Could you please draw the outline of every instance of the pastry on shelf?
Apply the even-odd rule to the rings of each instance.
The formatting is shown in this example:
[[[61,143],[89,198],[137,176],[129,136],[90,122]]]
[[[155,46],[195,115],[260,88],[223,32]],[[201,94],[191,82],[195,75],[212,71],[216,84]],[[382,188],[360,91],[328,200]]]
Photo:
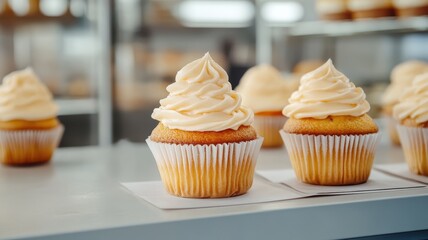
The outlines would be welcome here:
[[[9,1],[5,0],[1,0],[3,1],[0,1],[0,16],[3,17],[10,17],[15,16],[15,14],[13,10],[10,5]]]
[[[351,19],[351,15],[349,11],[347,5],[347,1],[349,0],[317,0],[316,3],[316,9],[321,19],[326,20],[344,20]]]
[[[409,167],[410,171],[416,174],[428,176],[428,105],[428,71],[427,73],[416,76],[409,88],[401,96],[398,104],[395,105],[393,109],[393,114],[398,123],[397,128],[400,139],[406,160]]]
[[[49,161],[61,138],[63,131],[63,127],[57,118],[58,107],[54,102],[51,94],[45,85],[43,85],[31,69],[26,69],[11,73],[4,78],[0,90],[0,160],[3,164],[14,165],[29,165],[45,163]]]
[[[392,143],[399,145],[400,141],[396,129],[396,122],[392,116],[393,112],[393,108],[399,101],[401,95],[405,89],[412,85],[412,81],[416,76],[426,72],[428,72],[428,63],[422,61],[410,60],[412,61],[407,61],[395,66],[391,73],[391,81],[390,85],[386,88],[385,92],[382,97],[382,103],[383,107],[382,111],[385,116],[388,132],[391,139]]]
[[[397,16],[402,17],[406,17],[419,16],[428,15],[428,0],[393,0],[393,4],[397,14]]]
[[[203,57],[192,62],[183,67],[176,75],[176,81],[167,87],[169,95],[160,101],[161,106],[153,111],[152,117],[160,122],[146,141],[154,156],[165,188],[170,194],[181,197],[202,198],[217,198],[241,195],[247,192],[252,185],[257,157],[264,138],[258,137],[252,125],[254,115],[251,109],[241,105],[241,96],[236,92],[232,90],[226,71],[212,59],[208,52]]]
[[[282,110],[288,103],[288,99],[294,89],[290,87],[290,83],[284,79],[279,71],[271,65],[259,65],[249,69],[243,76],[236,89],[242,96],[242,105],[249,107],[254,111],[255,115],[253,126],[256,130],[258,134],[264,138],[262,147],[280,147],[284,145],[278,130],[282,129],[282,128],[287,118],[282,115]]]
[[[288,119],[281,133],[295,173],[299,180],[306,183],[318,185],[347,185],[364,183],[368,180],[374,159],[375,148],[379,137],[377,124],[366,114],[370,109],[370,105],[366,100],[363,90],[355,85],[342,73],[333,66],[332,61],[328,60],[324,65],[310,73],[305,74],[301,79],[301,83],[298,91],[294,92],[289,100],[289,104],[283,109],[283,113]]]
[[[392,4],[392,0],[348,0],[348,9],[350,10],[353,19],[364,19],[377,18],[393,16],[395,15],[394,9]]]

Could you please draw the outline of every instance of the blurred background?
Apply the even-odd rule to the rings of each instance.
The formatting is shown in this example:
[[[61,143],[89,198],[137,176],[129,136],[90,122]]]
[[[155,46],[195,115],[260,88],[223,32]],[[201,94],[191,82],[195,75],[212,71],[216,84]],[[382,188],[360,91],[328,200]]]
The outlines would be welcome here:
[[[428,18],[423,16],[400,15],[398,10],[391,7],[387,14],[360,18],[347,9],[345,16],[331,18],[331,10],[339,11],[344,0],[274,0],[43,0],[0,0],[0,77],[12,71],[31,66],[52,92],[61,108],[60,119],[67,129],[60,146],[106,145],[125,139],[134,142],[143,142],[157,123],[150,116],[152,111],[167,94],[165,87],[173,81],[177,71],[187,63],[209,51],[215,60],[228,71],[232,85],[236,86],[244,72],[250,67],[260,63],[270,63],[281,71],[287,77],[295,77],[329,58],[333,60],[337,68],[348,76],[356,85],[364,88],[372,106],[371,115],[375,117],[379,116],[380,98],[388,83],[391,70],[396,64],[409,59],[428,60]]]

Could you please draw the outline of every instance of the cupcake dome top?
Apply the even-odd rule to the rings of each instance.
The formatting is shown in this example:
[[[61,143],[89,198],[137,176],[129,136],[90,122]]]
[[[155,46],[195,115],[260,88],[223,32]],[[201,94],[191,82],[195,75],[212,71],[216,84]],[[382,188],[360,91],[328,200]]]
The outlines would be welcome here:
[[[32,121],[39,120],[43,120],[56,117],[58,110],[58,106],[54,103],[52,95],[46,86],[40,81],[31,68],[29,68],[22,70],[13,72],[3,78],[3,82],[0,86],[0,121],[21,120],[27,120]]]
[[[166,98],[160,101],[161,106],[153,111],[152,118],[157,120],[170,129],[177,129],[187,131],[222,131],[228,129],[232,129],[236,130],[241,126],[249,126],[253,121],[254,114],[250,109],[241,105],[242,100],[239,94],[233,90],[228,80],[228,76],[224,69],[215,62],[207,52],[203,57],[192,62],[183,67],[176,75],[176,81],[167,87],[169,94]]]
[[[363,90],[359,86],[358,88],[342,73],[337,70],[333,65],[332,61],[329,59],[324,65],[313,71],[304,75],[301,79],[299,89],[290,96],[289,103],[283,110],[283,114],[288,117],[298,119],[305,118],[324,119],[330,116],[361,116],[370,110],[369,103],[365,100],[366,96]]]
[[[241,80],[240,83],[236,89],[242,95],[243,101],[243,105],[251,108],[255,113],[264,112],[281,111],[288,103],[288,99],[291,94],[291,85],[283,78],[278,70],[272,66],[268,65],[259,65],[249,69],[244,75]]]
[[[410,61],[404,62],[394,67],[391,73],[391,83],[386,90],[382,98],[382,101],[384,105],[396,104],[399,100],[400,97],[403,92],[403,90],[411,85],[413,80],[416,76],[426,72],[428,72],[428,63],[421,61],[414,60]]]
[[[407,118],[413,119],[418,124],[428,122],[428,72],[417,76],[414,80],[411,86],[404,92],[400,98],[400,102],[394,106],[393,111],[393,115],[397,120],[401,121]]]

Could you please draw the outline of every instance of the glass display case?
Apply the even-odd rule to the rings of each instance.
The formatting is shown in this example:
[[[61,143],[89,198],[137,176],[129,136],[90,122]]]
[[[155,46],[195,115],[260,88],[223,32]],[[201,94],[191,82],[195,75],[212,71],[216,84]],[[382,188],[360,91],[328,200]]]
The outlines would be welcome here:
[[[31,66],[43,82],[48,86],[60,108],[59,115],[60,121],[65,125],[66,129],[61,146],[72,146],[100,144],[105,145],[111,143],[111,107],[109,69],[109,54],[110,44],[108,40],[110,29],[109,21],[110,17],[109,4],[104,4],[104,1],[68,0],[2,0],[0,4],[0,62],[0,76],[4,76],[10,72]]]
[[[413,59],[428,60],[428,52],[425,47],[428,41],[428,17],[423,16],[402,18],[390,17],[356,20],[325,21],[321,20],[316,10],[316,0],[291,0],[283,1],[257,0],[257,11],[257,63],[270,63],[285,72],[293,72],[293,67],[300,63],[309,60],[317,60],[324,61],[331,58],[340,69],[356,84],[364,88],[372,107],[371,113],[372,117],[378,117],[380,112],[380,100],[383,92],[389,81],[389,76],[393,67],[402,61]],[[279,8],[283,15],[275,15]]]
[[[247,68],[255,64],[255,51],[254,4],[250,1],[147,1],[133,1],[115,0],[115,7],[116,20],[114,26],[115,30],[114,49],[114,112],[115,140],[124,139],[139,142],[143,142],[157,123],[150,116],[154,108],[159,106],[159,100],[167,96],[166,86],[174,81],[177,71],[187,63],[202,56],[207,50],[218,63],[228,71],[232,85],[236,86],[240,78]],[[218,13],[226,8],[234,12],[236,8],[242,10],[236,14]]]

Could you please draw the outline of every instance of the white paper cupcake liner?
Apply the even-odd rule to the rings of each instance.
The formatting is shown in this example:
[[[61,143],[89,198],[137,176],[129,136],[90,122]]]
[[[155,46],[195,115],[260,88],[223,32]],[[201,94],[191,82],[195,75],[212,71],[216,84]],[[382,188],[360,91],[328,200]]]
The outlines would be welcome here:
[[[264,139],[262,147],[281,147],[283,144],[283,142],[279,133],[279,132],[283,127],[287,119],[285,116],[258,116],[256,115],[254,119],[253,126],[257,132],[260,137],[261,135]]]
[[[367,181],[373,164],[375,148],[379,140],[380,133],[360,135],[313,135],[291,134],[281,130],[280,132],[288,152],[292,166],[297,177],[300,181],[312,184],[321,185],[347,185],[363,183]]]
[[[389,135],[392,143],[397,144],[395,145],[400,145],[400,138],[399,138],[396,126],[398,125],[398,123],[395,119],[390,116],[386,116],[385,119],[386,125],[388,132]]]
[[[422,175],[428,176],[428,129],[425,128],[409,127],[401,125],[397,125],[397,129],[403,149],[406,161],[409,167],[410,171],[417,174]]]
[[[245,142],[204,145],[192,145],[188,144],[182,145],[176,144],[162,143],[151,141],[149,137],[146,141],[156,161],[160,174],[163,183],[168,192],[173,195],[182,197],[205,198],[214,198],[234,196],[244,194],[252,185],[256,160],[264,138],[260,137],[254,140]]]
[[[64,129],[62,125],[58,126],[58,127],[46,130],[0,130],[0,159],[2,163],[13,165],[25,165],[41,163],[49,161],[54,151],[58,145],[62,136]]]

